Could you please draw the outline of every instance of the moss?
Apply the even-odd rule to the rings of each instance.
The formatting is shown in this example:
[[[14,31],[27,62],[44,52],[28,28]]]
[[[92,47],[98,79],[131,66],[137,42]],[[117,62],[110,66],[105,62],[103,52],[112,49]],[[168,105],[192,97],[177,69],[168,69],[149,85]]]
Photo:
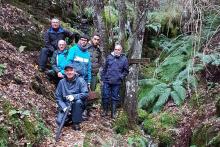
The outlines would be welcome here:
[[[129,141],[127,141],[130,146],[133,146],[138,147],[147,146],[148,144],[147,140],[146,139],[146,138],[139,134],[136,134],[129,136],[127,140]]]
[[[30,122],[27,117],[26,117],[23,122],[25,123],[23,123],[24,127],[24,130],[23,130],[25,134],[26,138],[32,142],[35,142],[36,141],[36,137],[37,131],[36,133],[35,129],[36,131],[34,122]]]
[[[138,121],[139,123],[143,122],[147,117],[148,119],[148,115],[149,115],[146,111],[142,109],[138,109],[137,113],[138,111]]]
[[[114,129],[116,132],[117,133],[119,133],[123,135],[127,133],[129,129],[128,128],[128,117],[127,116],[124,112],[120,114],[119,117],[117,117],[113,125]]]
[[[8,143],[8,131],[4,126],[0,126],[0,146],[2,147],[6,147]]]
[[[220,125],[220,120],[215,118],[211,119],[210,120],[210,121],[203,124],[199,127],[194,130],[193,133],[192,140],[191,144],[198,146],[202,146],[200,147],[207,146],[220,146],[220,131],[219,133]]]
[[[171,130],[171,128],[174,128],[177,124],[180,118],[179,115],[174,114],[170,112],[166,112],[162,113],[158,113],[157,115],[148,115],[148,116],[144,121],[143,125],[144,129],[145,132],[150,135],[156,139],[158,139],[160,143],[160,145],[165,146],[169,146],[173,144],[174,142],[173,137],[173,133]]]

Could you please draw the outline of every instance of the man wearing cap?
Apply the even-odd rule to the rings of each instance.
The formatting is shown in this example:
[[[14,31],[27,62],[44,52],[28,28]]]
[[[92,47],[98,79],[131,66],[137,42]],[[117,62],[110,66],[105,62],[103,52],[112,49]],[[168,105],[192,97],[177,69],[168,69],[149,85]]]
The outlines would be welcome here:
[[[90,85],[91,79],[91,65],[90,52],[89,54],[87,45],[89,37],[85,35],[81,35],[83,36],[80,36],[80,40],[79,40],[78,44],[75,45],[69,49],[69,52],[67,58],[68,63],[72,64],[74,67],[76,71],[80,76],[84,78],[88,85]]]
[[[88,88],[86,83],[84,79],[76,74],[74,67],[70,64],[69,63],[66,67],[65,65],[65,71],[66,77],[60,81],[57,87],[55,95],[57,104],[58,104],[59,108],[59,112],[56,120],[58,125],[60,125],[61,122],[65,112],[67,108],[70,103],[70,101],[73,102],[71,108],[71,117],[73,124],[73,129],[76,130],[80,130],[80,124],[82,121],[82,116],[84,104],[85,101],[88,96]]]
[[[54,51],[58,49],[58,41],[61,40],[66,40],[64,39],[69,38],[71,41],[76,35],[76,33],[72,33],[66,30],[61,27],[60,28],[60,23],[59,19],[55,18],[54,17],[51,21],[51,26],[46,32],[44,38],[45,43],[45,47],[41,49],[40,55],[39,58],[39,70],[41,71],[45,71],[46,66],[48,58],[49,57],[51,57]]]

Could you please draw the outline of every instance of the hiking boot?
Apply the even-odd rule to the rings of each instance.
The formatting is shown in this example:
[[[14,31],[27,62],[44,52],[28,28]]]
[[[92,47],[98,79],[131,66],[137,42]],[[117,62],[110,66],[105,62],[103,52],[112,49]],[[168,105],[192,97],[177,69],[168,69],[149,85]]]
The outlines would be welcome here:
[[[105,117],[108,116],[108,104],[107,103],[103,103],[103,111],[101,113],[101,117]]]
[[[72,129],[76,131],[80,131],[81,130],[80,125],[81,124],[77,123],[75,125],[74,123]]]
[[[115,119],[117,114],[117,109],[116,111],[117,103],[118,102],[113,101],[112,104],[111,114],[111,118]]]

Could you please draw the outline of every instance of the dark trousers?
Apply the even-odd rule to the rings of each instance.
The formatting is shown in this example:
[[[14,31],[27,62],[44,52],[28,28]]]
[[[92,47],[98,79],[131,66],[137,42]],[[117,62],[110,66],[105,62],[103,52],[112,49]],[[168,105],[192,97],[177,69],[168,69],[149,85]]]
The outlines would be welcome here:
[[[80,100],[75,100],[77,101],[73,102],[71,109],[71,118],[73,123],[76,124],[81,123],[82,121],[83,105],[84,107],[83,101],[79,99]],[[59,113],[58,113],[56,121],[58,125],[60,125],[62,121],[64,114],[64,112],[63,111],[59,111]]]
[[[39,59],[39,65],[41,69],[45,69],[46,68],[47,60],[48,62],[48,57],[51,57],[53,55],[53,51],[52,51],[47,48],[42,48],[40,52]]]
[[[91,85],[91,90],[94,91],[96,90],[97,80],[97,75],[92,75],[91,83],[90,87]]]
[[[118,103],[120,101],[120,97],[119,93],[120,89],[120,84],[113,84],[105,83],[104,81],[102,92],[103,92],[102,97],[102,102],[105,106],[105,104],[109,104],[111,101],[111,105],[113,103]]]

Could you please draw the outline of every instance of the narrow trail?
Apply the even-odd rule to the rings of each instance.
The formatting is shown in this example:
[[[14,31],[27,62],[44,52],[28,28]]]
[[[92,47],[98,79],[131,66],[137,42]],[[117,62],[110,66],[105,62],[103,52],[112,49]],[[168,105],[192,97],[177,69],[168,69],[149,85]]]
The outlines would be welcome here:
[[[33,52],[21,53],[13,46],[9,43],[5,41],[0,38],[0,63],[4,63],[6,67],[5,74],[1,77],[0,84],[0,94],[8,100],[9,100],[12,105],[20,109],[31,110],[35,109],[39,112],[47,126],[52,132],[51,136],[50,136],[39,146],[58,146],[71,147],[75,145],[82,146],[85,141],[85,138],[89,138],[97,146],[104,144],[109,141],[110,138],[114,138],[115,135],[112,128],[112,122],[110,118],[111,117],[105,118],[100,117],[100,106],[99,101],[95,104],[88,121],[82,122],[81,127],[81,131],[76,131],[72,130],[71,126],[65,127],[63,128],[60,140],[56,143],[54,138],[57,126],[55,122],[57,108],[55,100],[54,95],[55,86],[49,82],[46,78],[44,73],[40,73],[37,68],[36,64],[38,52]],[[32,113],[30,117],[35,117]]]

